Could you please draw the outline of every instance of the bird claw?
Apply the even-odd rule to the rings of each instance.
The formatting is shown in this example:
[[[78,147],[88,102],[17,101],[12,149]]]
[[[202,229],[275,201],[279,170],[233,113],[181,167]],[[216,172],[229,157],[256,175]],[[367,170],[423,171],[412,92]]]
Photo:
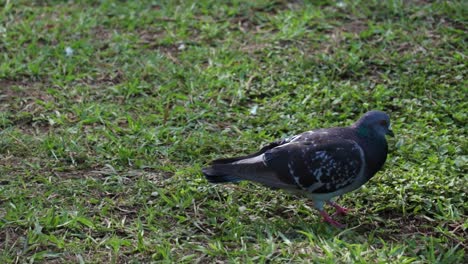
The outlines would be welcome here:
[[[322,215],[323,219],[323,221],[328,223],[338,228],[343,228],[346,226],[332,219],[328,214],[328,213],[323,210],[319,212]]]
[[[336,208],[336,213],[335,211],[334,215],[347,215],[347,214],[349,211],[349,209],[342,207],[337,205],[335,208]]]
[[[345,226],[345,225],[338,222],[332,219],[330,220],[326,220],[324,221],[340,229],[344,228]]]
[[[350,210],[344,207],[342,207],[336,203],[334,202],[329,202],[329,204],[333,206],[336,210],[336,211],[333,215],[333,216],[338,215],[346,215]]]

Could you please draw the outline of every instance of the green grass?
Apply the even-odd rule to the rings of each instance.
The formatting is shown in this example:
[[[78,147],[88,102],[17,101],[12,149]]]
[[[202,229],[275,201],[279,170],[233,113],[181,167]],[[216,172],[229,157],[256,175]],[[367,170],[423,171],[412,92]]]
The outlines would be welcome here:
[[[105,263],[170,262],[193,263],[235,262],[244,263],[459,263],[466,262],[467,239],[467,121],[468,105],[466,28],[468,15],[466,1],[311,1],[216,1],[3,1],[0,10],[0,262]],[[384,169],[360,190],[343,196],[340,203],[355,210],[341,219],[349,228],[339,230],[323,223],[309,201],[251,184],[214,186],[207,183],[200,171],[211,159],[249,153],[272,140],[315,128],[350,124],[370,108],[389,112],[397,136],[389,141],[390,153]],[[74,50],[70,57],[65,52],[67,46]]]

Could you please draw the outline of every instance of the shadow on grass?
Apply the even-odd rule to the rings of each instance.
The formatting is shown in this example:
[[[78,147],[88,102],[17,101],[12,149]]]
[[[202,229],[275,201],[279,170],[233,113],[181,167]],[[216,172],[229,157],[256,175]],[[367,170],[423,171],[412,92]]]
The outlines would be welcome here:
[[[284,217],[286,224],[280,224],[270,227],[277,232],[282,234],[292,241],[301,242],[310,239],[310,234],[322,240],[332,241],[335,238],[343,238],[349,243],[361,243],[368,242],[376,238],[385,243],[390,243],[406,241],[424,241],[427,239],[433,238],[445,240],[452,247],[462,246],[466,250],[468,246],[464,238],[468,237],[467,230],[463,228],[463,221],[441,221],[434,219],[427,215],[423,214],[411,214],[393,210],[386,210],[374,213],[359,211],[351,211],[345,216],[334,216],[334,219],[347,226],[342,229],[336,228],[322,221],[320,216],[316,210],[312,209],[308,212],[299,212],[292,216],[287,210],[281,212],[275,212],[276,217]],[[331,213],[331,209],[327,210]]]

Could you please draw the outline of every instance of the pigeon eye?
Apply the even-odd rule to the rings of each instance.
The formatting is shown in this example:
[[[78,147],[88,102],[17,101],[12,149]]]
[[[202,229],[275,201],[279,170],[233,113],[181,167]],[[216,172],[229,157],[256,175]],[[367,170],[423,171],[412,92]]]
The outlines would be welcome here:
[[[380,125],[385,126],[387,126],[387,121],[385,120],[381,120],[380,123]]]

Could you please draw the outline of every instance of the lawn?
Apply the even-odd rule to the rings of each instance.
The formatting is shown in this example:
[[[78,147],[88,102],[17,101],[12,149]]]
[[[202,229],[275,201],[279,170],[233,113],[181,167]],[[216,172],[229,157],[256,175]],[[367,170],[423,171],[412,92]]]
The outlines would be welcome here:
[[[18,1],[0,0],[0,263],[137,263],[142,262],[221,263],[467,263],[467,243],[468,130],[467,39],[468,5],[466,1],[285,1],[209,1]],[[396,137],[389,139],[389,156],[383,170],[362,188],[339,199],[340,204],[353,209],[351,213],[338,219],[347,228],[339,229],[323,223],[309,200],[249,183],[234,185],[209,185],[200,170],[212,159],[250,153],[271,141],[316,128],[349,125],[370,108],[383,110],[390,114]]]

